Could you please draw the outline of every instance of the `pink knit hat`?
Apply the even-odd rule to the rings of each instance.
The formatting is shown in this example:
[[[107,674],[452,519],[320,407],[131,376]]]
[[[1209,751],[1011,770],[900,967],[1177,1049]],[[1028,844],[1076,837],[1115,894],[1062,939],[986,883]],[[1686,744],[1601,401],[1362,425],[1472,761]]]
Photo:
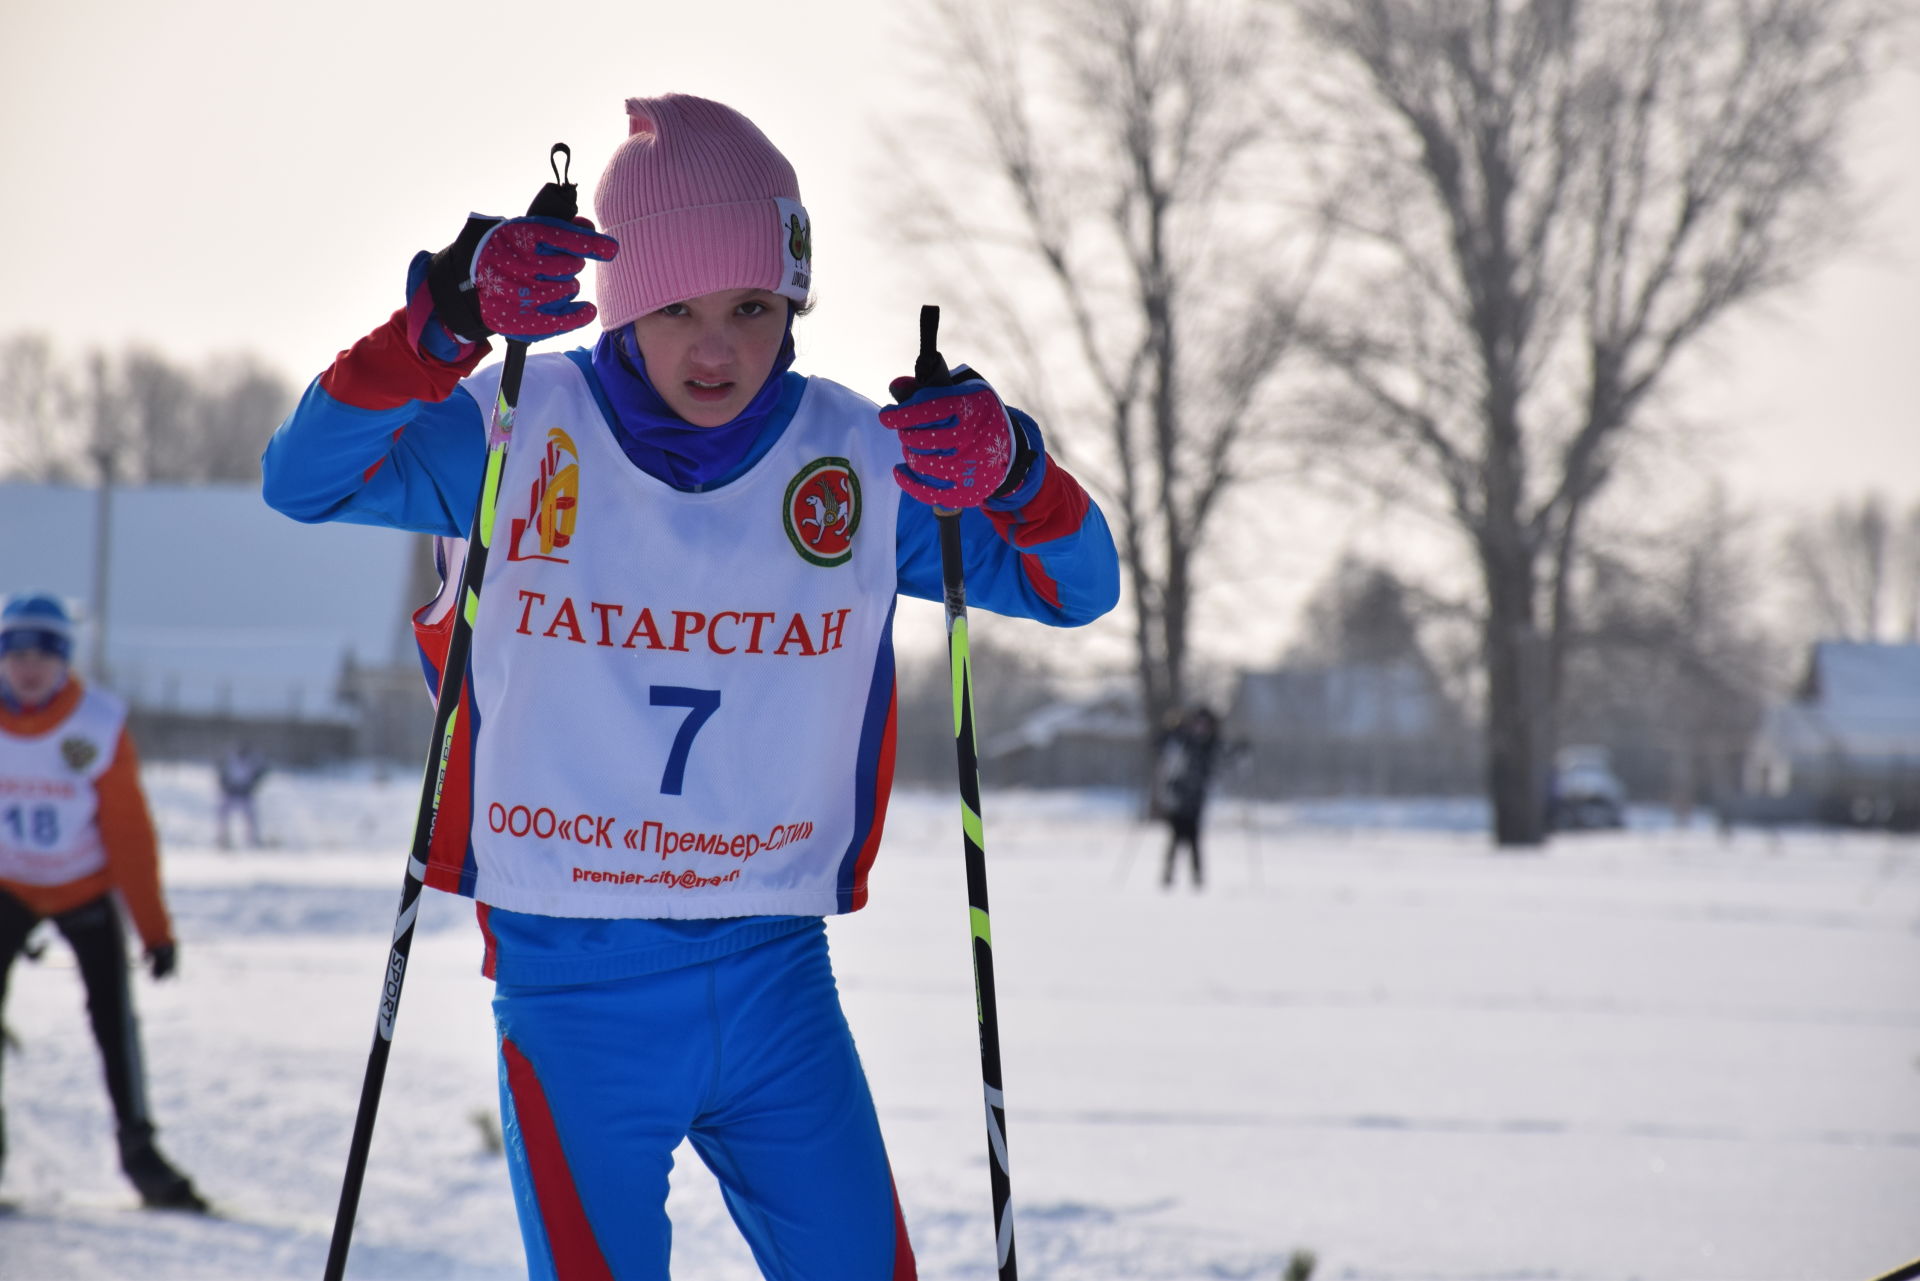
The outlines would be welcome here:
[[[596,300],[602,327],[614,330],[660,307],[719,290],[763,288],[805,304],[811,284],[810,225],[791,165],[756,126],[737,111],[717,102],[682,94],[626,101],[631,135],[615,150],[595,190],[595,207],[600,230],[621,242],[618,257],[597,267]]]

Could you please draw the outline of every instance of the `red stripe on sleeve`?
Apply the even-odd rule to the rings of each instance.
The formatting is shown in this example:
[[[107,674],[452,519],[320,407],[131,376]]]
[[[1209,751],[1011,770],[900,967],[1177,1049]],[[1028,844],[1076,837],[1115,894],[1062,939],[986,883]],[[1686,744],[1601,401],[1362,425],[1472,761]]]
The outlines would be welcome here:
[[[1023,553],[1020,558],[1021,567],[1027,579],[1037,594],[1051,606],[1058,609],[1061,605],[1058,583],[1048,572],[1038,557]]]
[[[545,1093],[530,1062],[511,1040],[503,1039],[501,1048],[516,1117],[524,1144],[541,1218],[559,1281],[613,1281],[613,1274],[596,1241],[558,1137],[557,1129]]]
[[[385,454],[367,467],[362,474],[361,480],[363,485],[371,480],[387,460]],[[403,433],[404,428],[396,428],[391,437],[391,443],[397,443]]]
[[[389,321],[339,354],[320,380],[321,388],[336,401],[360,409],[376,411],[397,408],[412,401],[441,402],[451,395],[459,380],[474,369],[490,350],[488,343],[478,343],[469,357],[455,364],[445,364],[417,351],[409,341],[406,329],[406,310],[398,309]]]
[[[1001,512],[983,509],[1003,538],[1017,548],[1026,548],[1070,536],[1079,531],[1092,501],[1077,480],[1062,468],[1048,459],[1047,472],[1035,497],[1016,512]]]

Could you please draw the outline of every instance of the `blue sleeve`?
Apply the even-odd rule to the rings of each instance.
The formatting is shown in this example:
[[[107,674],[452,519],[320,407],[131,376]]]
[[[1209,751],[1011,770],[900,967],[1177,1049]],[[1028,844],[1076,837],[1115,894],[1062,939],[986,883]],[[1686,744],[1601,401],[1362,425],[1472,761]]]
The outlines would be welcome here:
[[[457,387],[445,401],[408,401],[392,408],[364,409],[336,400],[317,378],[269,442],[262,457],[263,497],[275,510],[306,523],[341,521],[440,535],[466,536],[482,484],[486,453],[484,416],[471,395]]]
[[[1118,560],[1111,534],[1098,506],[1088,501],[1071,522],[1053,520],[1045,532],[1054,535],[1041,541],[1023,542],[1021,527],[1008,518],[973,509],[960,513],[962,558],[969,605],[1004,615],[1032,619],[1054,626],[1080,626],[1102,616],[1117,603],[1119,587]],[[899,592],[913,597],[939,601],[943,596],[937,517],[931,508],[911,498],[902,498],[897,525]]]

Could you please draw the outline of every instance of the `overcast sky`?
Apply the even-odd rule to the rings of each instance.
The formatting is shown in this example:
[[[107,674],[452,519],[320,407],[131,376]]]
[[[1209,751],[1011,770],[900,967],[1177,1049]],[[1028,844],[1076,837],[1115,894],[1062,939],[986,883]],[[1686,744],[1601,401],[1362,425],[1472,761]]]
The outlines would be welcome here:
[[[798,6],[761,0],[661,4],[325,1],[193,0],[159,5],[122,0],[0,1],[0,118],[6,121],[0,151],[0,241],[16,249],[0,300],[0,334],[38,327],[79,345],[139,339],[187,356],[248,347],[304,381],[398,304],[410,255],[450,241],[468,212],[520,213],[546,177],[549,144],[569,142],[588,214],[592,184],[625,131],[624,98],[678,90],[719,98],[747,112],[793,160],[815,220],[821,314],[807,338],[814,368],[875,393],[917,347],[913,309],[884,331],[874,314],[884,266],[868,239],[870,124],[890,110],[886,8],[877,0]],[[898,335],[891,351],[862,351],[876,332]]]
[[[0,0],[0,192],[0,243],[8,252],[0,331],[47,330],[69,351],[139,340],[189,359],[249,348],[302,383],[397,305],[409,256],[449,241],[468,211],[518,212],[544,179],[548,145],[567,140],[586,190],[625,131],[623,98],[679,90],[721,98],[751,115],[795,163],[814,224],[819,309],[803,329],[801,366],[876,396],[912,360],[916,303],[939,300],[881,234],[888,205],[875,128],[932,100],[907,69],[905,17],[884,1],[534,4],[479,0],[453,5],[182,0],[176,3]],[[1911,57],[1888,77],[1862,117],[1855,153],[1880,202],[1867,239],[1807,286],[1719,335],[1684,402],[1686,413],[1723,424],[1724,463],[1738,496],[1779,506],[1878,490],[1904,504],[1920,499],[1920,413],[1914,378],[1920,337],[1920,80]]]

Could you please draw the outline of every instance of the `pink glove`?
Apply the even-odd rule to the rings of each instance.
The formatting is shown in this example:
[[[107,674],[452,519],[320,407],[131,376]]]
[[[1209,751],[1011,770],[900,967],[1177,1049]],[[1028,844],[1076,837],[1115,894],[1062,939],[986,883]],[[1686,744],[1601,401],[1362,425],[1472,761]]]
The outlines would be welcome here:
[[[895,379],[889,389],[899,403],[879,410],[881,425],[897,432],[906,461],[893,469],[896,481],[907,494],[931,506],[952,510],[982,506],[1008,481],[1015,455],[1014,429],[1005,406],[987,382],[964,365],[954,370],[952,385],[921,387],[912,376]]]
[[[526,216],[503,220],[473,214],[454,243],[433,256],[426,277],[438,320],[452,333],[470,342],[496,333],[513,340],[530,341],[575,329],[592,322],[598,313],[591,303],[578,301],[579,273],[588,258],[610,262],[619,250],[615,239],[595,232],[590,219]]]

